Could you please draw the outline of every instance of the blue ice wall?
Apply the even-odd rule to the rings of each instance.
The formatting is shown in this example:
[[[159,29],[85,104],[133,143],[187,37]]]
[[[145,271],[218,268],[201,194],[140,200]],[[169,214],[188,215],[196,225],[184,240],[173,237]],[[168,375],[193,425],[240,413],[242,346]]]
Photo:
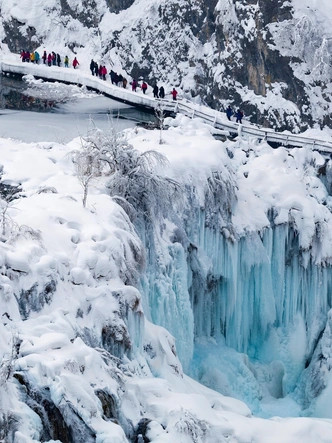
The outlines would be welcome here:
[[[204,207],[195,196],[195,189],[186,189],[186,204],[179,208],[175,218],[173,208],[169,216],[159,223],[140,223],[137,228],[147,250],[147,268],[142,283],[145,300],[145,312],[152,321],[167,328],[176,339],[177,350],[184,368],[201,381],[222,392],[243,399],[257,410],[256,399],[263,395],[255,368],[256,363],[266,365],[261,371],[264,379],[271,379],[268,385],[270,395],[280,397],[294,391],[298,379],[311,357],[326,323],[327,313],[331,306],[332,271],[330,267],[316,264],[310,250],[302,250],[299,245],[299,235],[292,224],[274,225],[271,213],[271,225],[261,232],[249,232],[239,238],[233,233],[231,222],[230,200],[221,208],[219,198],[211,198],[211,191]],[[250,394],[246,393],[230,379],[232,374],[224,375],[228,379],[222,381],[219,389],[218,383],[211,383],[210,376],[203,367],[208,359],[207,350],[209,346],[202,346],[202,338],[213,340],[216,347],[208,371],[213,367],[223,366],[222,358],[230,359],[239,372],[245,373],[245,380],[249,380],[252,387]],[[313,241],[313,250],[319,247],[320,240],[317,236]],[[238,360],[238,355],[248,356]],[[225,352],[220,352],[222,346]]]

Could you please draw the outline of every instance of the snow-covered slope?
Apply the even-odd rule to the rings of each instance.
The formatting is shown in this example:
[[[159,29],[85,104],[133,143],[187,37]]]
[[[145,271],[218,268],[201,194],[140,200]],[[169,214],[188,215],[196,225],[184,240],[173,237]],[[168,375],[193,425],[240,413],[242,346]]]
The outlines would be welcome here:
[[[130,77],[145,78],[152,85],[156,82],[163,83],[168,91],[174,86],[180,88],[183,96],[207,103],[216,109],[224,109],[229,102],[234,106],[243,108],[247,117],[256,122],[277,127],[297,130],[316,123],[322,126],[330,124],[331,104],[330,36],[331,8],[328,1],[268,1],[204,0],[200,1],[158,0],[152,2],[145,0],[111,2],[104,0],[96,2],[86,2],[79,0],[37,2],[2,0],[0,31],[3,52],[10,51],[18,53],[23,49],[58,52],[62,55],[79,56],[80,68],[87,71],[91,58]]]
[[[154,149],[167,156],[170,165],[155,165],[155,183],[141,188],[137,183],[119,180],[120,169],[113,175],[96,175],[90,184],[86,209],[82,205],[83,193],[70,152],[82,150],[82,139],[77,139],[67,145],[54,143],[27,144],[2,139],[1,262],[1,424],[0,436],[7,441],[115,442],[136,441],[140,432],[150,442],[263,442],[329,442],[332,434],[332,421],[304,418],[262,420],[252,417],[246,404],[206,388],[184,375],[182,366],[205,385],[242,399],[263,415],[297,415],[314,413],[318,416],[329,416],[324,390],[330,368],[328,361],[329,323],[320,342],[330,306],[331,220],[329,191],[330,167],[319,154],[303,149],[273,151],[268,145],[239,139],[236,143],[215,141],[205,123],[183,117],[172,122],[169,131],[128,130],[127,139],[138,151],[130,151],[134,157]],[[305,374],[306,358],[313,358],[309,368],[320,381],[318,389]],[[137,168],[124,161],[125,174],[137,174]],[[318,341],[326,362],[323,371],[316,363],[320,357]],[[284,250],[282,241],[290,255],[287,263],[280,262]],[[317,176],[325,165],[325,185]],[[269,256],[277,247],[281,252],[271,261]],[[103,136],[96,131],[94,141],[102,142]],[[126,149],[117,158],[127,159]],[[120,195],[130,190],[125,202]],[[127,213],[116,202],[122,203]]]

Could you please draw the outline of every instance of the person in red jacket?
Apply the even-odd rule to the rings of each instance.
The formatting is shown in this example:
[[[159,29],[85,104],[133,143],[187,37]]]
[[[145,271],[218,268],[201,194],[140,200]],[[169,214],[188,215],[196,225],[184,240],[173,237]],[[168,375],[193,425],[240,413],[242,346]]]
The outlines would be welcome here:
[[[174,101],[178,100],[177,99],[177,95],[178,93],[174,87],[171,93],[172,96]]]
[[[102,79],[105,80],[106,80],[107,70],[106,66],[102,66]]]
[[[132,91],[135,92],[136,92],[137,84],[137,82],[134,78],[132,81]]]
[[[73,64],[74,69],[76,69],[76,68],[79,64],[79,63],[76,57],[75,57],[72,64]]]
[[[145,94],[148,87],[148,86],[144,80],[141,87],[141,88],[144,94]]]

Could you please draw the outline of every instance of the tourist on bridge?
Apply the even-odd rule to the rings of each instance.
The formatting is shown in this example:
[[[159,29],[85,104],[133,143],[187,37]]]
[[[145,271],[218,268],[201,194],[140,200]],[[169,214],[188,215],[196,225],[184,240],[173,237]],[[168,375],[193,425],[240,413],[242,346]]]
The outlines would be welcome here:
[[[165,91],[163,86],[161,86],[159,90],[159,98],[164,99],[165,95]]]
[[[238,109],[236,115],[236,123],[242,123],[243,113],[240,109]]]
[[[22,62],[25,62],[25,50],[22,50],[20,56],[20,57],[22,60]]]
[[[57,66],[60,67],[61,62],[61,58],[59,54],[57,52],[56,56]]]
[[[158,98],[159,96],[159,89],[157,85],[155,85],[153,89],[153,94],[154,98]]]
[[[132,85],[132,91],[135,92],[136,92],[137,87],[138,85],[136,80],[134,79],[133,78]]]
[[[118,85],[119,87],[123,87],[123,78],[122,74],[119,74],[118,77]]]
[[[99,70],[98,63],[96,62],[94,62],[94,73],[97,78],[99,74]]]
[[[100,65],[98,71],[98,75],[101,80],[102,78],[102,73],[103,67],[104,66]]]
[[[234,114],[232,109],[230,105],[229,105],[226,110],[226,115],[229,121],[230,120],[231,120],[232,115]]]
[[[46,64],[47,56],[46,50],[44,50],[42,58],[43,59],[43,63]]]
[[[25,53],[25,60],[26,62],[30,62],[30,53],[31,52],[27,51]]]
[[[39,64],[40,56],[38,52],[36,50],[34,54],[35,62],[37,64]]]
[[[79,64],[79,63],[76,57],[74,57],[73,63],[72,63],[75,70],[76,68]]]
[[[172,98],[173,96],[173,101],[176,101],[177,99],[177,97],[178,93],[175,88],[173,88],[173,90],[171,92]]]
[[[124,87],[126,90],[127,84],[128,82],[126,78],[123,77],[123,83],[122,81],[123,85],[123,89]]]
[[[49,68],[52,64],[52,56],[50,52],[47,57],[48,64]]]
[[[141,88],[143,92],[143,94],[145,94],[148,87],[147,83],[144,81],[143,82]]]
[[[55,66],[56,66],[56,54],[53,50],[52,52],[52,56],[51,54],[52,61],[52,65]]]
[[[35,57],[34,52],[31,52],[30,55],[30,59],[31,63],[34,63],[35,59]]]
[[[101,67],[103,68],[102,69],[101,71],[102,75],[102,79],[106,81],[107,69],[105,65]]]
[[[92,76],[94,76],[95,70],[95,63],[93,59],[92,59],[90,63],[90,69]]]
[[[111,83],[114,84],[115,82],[115,75],[116,73],[111,69],[110,73]]]
[[[64,65],[67,69],[69,66],[69,59],[67,55],[66,55],[64,59]]]

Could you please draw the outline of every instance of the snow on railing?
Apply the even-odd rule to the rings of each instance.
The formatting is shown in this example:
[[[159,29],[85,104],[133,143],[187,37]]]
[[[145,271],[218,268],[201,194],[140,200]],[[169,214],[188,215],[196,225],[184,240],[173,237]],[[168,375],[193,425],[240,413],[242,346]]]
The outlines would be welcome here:
[[[55,66],[49,67],[43,64],[39,65],[12,61],[1,61],[1,71],[5,73],[24,75],[31,74],[37,77],[49,80],[81,85],[99,92],[109,97],[133,106],[142,107],[153,111],[161,102],[165,112],[180,113],[190,118],[200,118],[218,129],[226,130],[230,133],[241,134],[241,136],[251,136],[285,146],[299,147],[306,146],[312,146],[313,149],[322,152],[332,154],[332,143],[324,140],[320,140],[295,134],[290,134],[278,133],[271,129],[258,127],[253,125],[243,125],[228,120],[223,112],[216,111],[210,108],[192,103],[186,100],[175,101],[166,99],[161,100],[157,100],[150,96],[131,91],[131,90],[115,86],[111,82],[102,80],[78,69],[64,68]]]

